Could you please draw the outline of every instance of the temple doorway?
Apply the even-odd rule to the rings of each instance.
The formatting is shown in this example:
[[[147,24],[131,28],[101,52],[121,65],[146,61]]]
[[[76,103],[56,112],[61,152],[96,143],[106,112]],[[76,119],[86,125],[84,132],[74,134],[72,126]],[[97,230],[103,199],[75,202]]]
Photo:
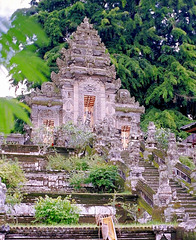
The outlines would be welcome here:
[[[96,97],[92,95],[84,95],[84,121],[85,125],[92,127],[93,127],[94,121],[94,109],[95,99]]]
[[[126,149],[127,149],[129,142],[130,130],[130,126],[122,126],[121,129],[121,139],[124,151]]]

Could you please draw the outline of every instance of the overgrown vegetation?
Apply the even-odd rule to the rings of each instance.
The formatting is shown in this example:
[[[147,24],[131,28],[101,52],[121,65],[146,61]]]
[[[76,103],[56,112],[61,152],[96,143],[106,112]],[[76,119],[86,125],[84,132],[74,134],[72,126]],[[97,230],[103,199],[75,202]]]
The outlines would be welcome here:
[[[2,182],[6,184],[7,191],[6,196],[6,203],[11,207],[12,207],[16,204],[21,202],[23,198],[23,194],[21,190],[22,187],[26,180],[24,173],[20,167],[17,161],[18,160],[10,160],[4,157],[0,159],[0,175]]]
[[[194,162],[188,157],[184,156],[180,156],[179,158],[180,162],[186,166],[188,166],[191,170],[195,170],[195,166],[196,167]]]
[[[157,146],[159,149],[166,150],[168,149],[168,145],[169,139],[171,133],[170,129],[158,128],[156,128],[155,139],[157,142]]]
[[[92,130],[85,126],[86,125],[75,126],[71,121],[67,123],[56,128],[55,131],[55,135],[58,136],[58,139],[61,139],[60,145],[62,145],[66,147],[78,149],[78,151],[91,151],[91,147],[93,143],[94,134],[93,134]]]
[[[55,199],[47,196],[44,198],[40,197],[37,202],[35,206],[35,222],[38,222],[48,224],[73,224],[78,223],[79,219],[79,211],[78,206],[74,205],[74,201],[69,198],[71,197],[67,197],[63,199],[60,196]]]
[[[88,184],[92,184],[94,192],[114,192],[114,190],[118,190],[119,184],[119,179],[120,177],[118,173],[117,167],[105,162],[104,159],[97,155],[85,156],[81,158],[77,156],[73,156],[68,158],[66,158],[56,152],[54,156],[48,156],[48,164],[47,169],[60,170],[64,170],[70,172],[70,183],[76,190],[80,189],[83,185]]]
[[[196,232],[194,231],[184,231],[184,229],[177,228],[177,239],[188,240],[195,240],[196,238]]]

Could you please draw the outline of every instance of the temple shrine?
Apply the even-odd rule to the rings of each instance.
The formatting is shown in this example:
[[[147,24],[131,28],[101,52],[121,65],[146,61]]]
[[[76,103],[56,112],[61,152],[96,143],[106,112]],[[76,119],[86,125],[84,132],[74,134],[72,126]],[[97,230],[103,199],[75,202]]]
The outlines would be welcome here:
[[[130,96],[129,90],[121,89],[121,80],[116,78],[115,66],[111,64],[110,56],[100,38],[97,32],[89,22],[87,18],[77,27],[77,31],[72,34],[68,41],[69,49],[61,49],[61,59],[57,58],[57,64],[59,69],[59,73],[51,72],[51,82],[46,82],[42,84],[41,89],[37,89],[33,92],[25,99],[32,110],[31,117],[34,129],[43,125],[52,126],[56,127],[71,121],[75,124],[85,124],[92,128],[98,123],[102,122],[105,118],[109,119],[110,123],[121,132],[122,139],[124,147],[126,147],[131,129],[132,121],[136,122],[139,128],[140,116],[146,109],[137,102],[135,102],[135,98]]]

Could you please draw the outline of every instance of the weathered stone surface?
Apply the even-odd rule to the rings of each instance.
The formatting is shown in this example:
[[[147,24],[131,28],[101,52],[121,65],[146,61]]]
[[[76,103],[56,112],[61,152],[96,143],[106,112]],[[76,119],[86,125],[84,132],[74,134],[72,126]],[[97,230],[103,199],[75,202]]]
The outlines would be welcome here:
[[[169,177],[172,178],[174,170],[175,165],[179,162],[179,157],[178,150],[176,142],[175,135],[174,133],[171,133],[169,139],[167,154],[167,156],[165,160],[168,170]]]
[[[42,172],[41,172],[35,171],[37,172],[30,172],[25,174],[25,178],[26,177],[28,181],[26,183],[23,188],[23,190],[27,192],[50,193],[70,192],[74,189],[70,186],[68,179],[69,179],[69,174],[64,171]]]
[[[1,182],[1,176],[0,178],[0,214],[4,213],[5,211],[5,206],[6,192],[6,185],[5,184]]]

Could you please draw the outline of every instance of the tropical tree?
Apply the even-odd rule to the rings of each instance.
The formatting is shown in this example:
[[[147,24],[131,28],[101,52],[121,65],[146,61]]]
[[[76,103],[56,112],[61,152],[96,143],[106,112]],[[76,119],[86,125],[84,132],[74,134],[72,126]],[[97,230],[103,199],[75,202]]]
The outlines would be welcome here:
[[[47,81],[49,74],[49,69],[46,63],[40,58],[39,53],[40,48],[47,45],[48,40],[44,32],[37,23],[33,21],[32,17],[28,17],[20,13],[16,13],[16,14],[12,16],[10,23],[3,21],[0,30],[0,64],[6,67],[9,72],[12,84],[18,85],[18,83],[26,81],[27,85],[33,86],[36,84],[40,84],[44,81]],[[0,132],[9,133],[13,129],[14,125],[14,117],[19,118],[26,122],[26,123],[30,124],[30,120],[27,112],[31,109],[23,103],[16,100],[17,99],[4,98],[0,98]]]

